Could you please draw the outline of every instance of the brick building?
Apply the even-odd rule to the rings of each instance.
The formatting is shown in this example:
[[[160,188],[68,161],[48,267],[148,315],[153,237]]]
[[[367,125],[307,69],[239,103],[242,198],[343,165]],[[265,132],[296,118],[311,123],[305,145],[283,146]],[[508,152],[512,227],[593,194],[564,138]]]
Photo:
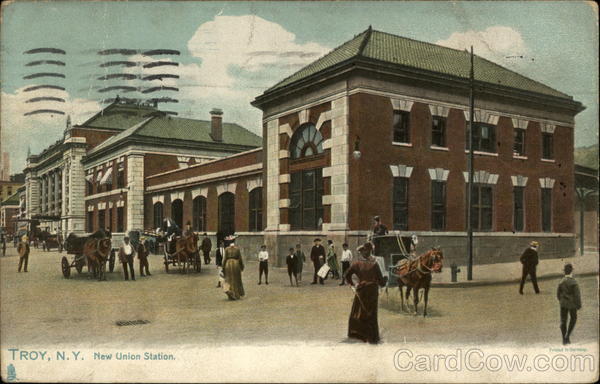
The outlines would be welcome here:
[[[0,233],[6,234],[11,236],[15,234],[17,229],[17,222],[19,210],[19,195],[16,191],[13,195],[6,199],[0,202]]]
[[[256,97],[253,105],[263,110],[263,183],[266,219],[265,239],[279,254],[300,237],[306,243],[316,233],[340,241],[358,242],[367,234],[373,215],[379,215],[392,230],[420,235],[422,248],[437,244],[442,245],[450,262],[464,263],[466,242],[467,138],[470,57],[468,53],[369,29]],[[567,95],[479,57],[475,57],[475,85],[476,93],[474,138],[475,194],[474,198],[475,262],[513,261],[531,239],[540,240],[545,257],[563,257],[575,251],[573,214],[574,196],[573,147],[574,116],[584,108]]]
[[[184,168],[258,147],[261,143],[261,138],[238,125],[222,122],[222,111],[216,109],[211,112],[211,120],[193,120],[171,116],[158,110],[155,105],[128,102],[117,98],[115,102],[102,110],[82,124],[73,127],[68,121],[64,137],[38,155],[29,156],[26,171],[26,218],[52,215],[59,216],[61,220],[50,225],[50,229],[77,233],[92,232],[102,228],[109,228],[116,233],[123,233],[129,230],[144,229],[144,178],[165,171]]]

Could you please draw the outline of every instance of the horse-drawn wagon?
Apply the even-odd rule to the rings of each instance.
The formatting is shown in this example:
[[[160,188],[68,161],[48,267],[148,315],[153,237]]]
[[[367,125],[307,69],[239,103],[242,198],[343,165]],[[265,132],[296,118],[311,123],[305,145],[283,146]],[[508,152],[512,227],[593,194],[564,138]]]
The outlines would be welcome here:
[[[115,254],[111,247],[111,243],[110,239],[97,236],[78,236],[72,233],[65,239],[65,248],[68,255],[73,255],[73,259],[69,262],[69,259],[64,255],[61,260],[61,267],[64,278],[69,278],[71,273],[71,268],[75,268],[78,273],[82,273],[83,268],[86,264],[89,271],[93,273],[95,278],[97,275],[100,279],[104,278],[104,273],[107,260],[109,267],[109,272],[113,272],[115,261]]]

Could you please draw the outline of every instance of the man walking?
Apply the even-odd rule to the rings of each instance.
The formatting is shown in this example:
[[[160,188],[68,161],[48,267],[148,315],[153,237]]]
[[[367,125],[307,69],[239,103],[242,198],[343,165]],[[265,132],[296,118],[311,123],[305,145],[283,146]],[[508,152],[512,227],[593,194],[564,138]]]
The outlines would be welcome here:
[[[321,238],[315,238],[313,248],[312,246],[310,257],[314,267],[314,271],[313,282],[310,284],[317,284],[317,276],[320,284],[324,285],[324,279],[319,276],[318,275],[319,270],[325,262],[325,250],[321,243]]]
[[[287,257],[286,258],[286,262],[288,274],[290,282],[290,286],[294,285],[292,281],[292,276],[294,276],[296,286],[298,286],[297,269],[297,264],[299,260],[296,255],[295,251],[293,247],[292,247],[290,248],[289,249],[289,253]]]
[[[201,251],[202,249],[205,264],[209,264],[211,260],[210,256],[210,252],[212,248],[212,243],[206,232],[203,235],[204,237],[201,244]]]
[[[224,241],[222,240],[219,241],[219,246],[216,251],[216,262],[218,281],[217,288],[221,287],[223,279],[223,272],[222,274],[223,268],[223,259],[225,255],[225,252]]]
[[[557,298],[560,304],[560,325],[563,341],[563,345],[570,344],[570,336],[577,320],[577,312],[581,307],[581,301],[580,290],[577,281],[572,277],[573,266],[567,263],[564,267],[564,273],[565,275],[558,285],[557,292]],[[567,329],[567,320],[570,316],[570,320]]]
[[[530,243],[530,247],[525,250],[520,258],[520,260],[523,266],[522,269],[522,276],[520,284],[519,293],[523,296],[523,289],[527,275],[531,276],[530,277],[536,294],[540,293],[537,282],[536,270],[538,262],[538,252],[539,244],[537,241],[533,241]]]
[[[345,285],[345,275],[350,266],[350,265],[352,261],[352,254],[350,250],[348,248],[348,244],[344,243],[342,247],[343,247],[342,255],[341,259],[342,269],[342,280],[340,284],[338,285],[342,286]]]
[[[124,276],[125,280],[129,280],[128,267],[131,273],[131,277],[132,281],[135,281],[133,262],[134,264],[134,251],[133,247],[130,243],[130,239],[126,236],[123,241],[123,243],[119,249],[119,259],[123,266]]]
[[[294,254],[297,259],[297,265],[296,263],[297,268],[296,273],[298,281],[298,282],[302,282],[302,277],[303,265],[305,261],[305,255],[303,251],[301,249],[301,244],[296,244],[296,248]]]
[[[269,257],[268,253],[266,249],[266,245],[262,245],[260,250],[258,254],[259,266],[259,280],[258,285],[261,285],[262,281],[262,276],[264,272],[266,285],[268,285],[268,261]]]
[[[149,271],[149,263],[147,258],[149,254],[148,250],[145,244],[145,237],[141,237],[137,248],[137,252],[139,261],[140,276],[145,277],[144,271],[145,269],[147,277],[152,275]],[[133,270],[132,273],[133,276]]]
[[[18,272],[22,272],[21,271],[22,266],[24,266],[24,272],[29,272],[27,271],[28,265],[28,258],[30,251],[29,239],[27,235],[24,235],[21,240],[17,247],[17,251],[20,257],[19,259]]]

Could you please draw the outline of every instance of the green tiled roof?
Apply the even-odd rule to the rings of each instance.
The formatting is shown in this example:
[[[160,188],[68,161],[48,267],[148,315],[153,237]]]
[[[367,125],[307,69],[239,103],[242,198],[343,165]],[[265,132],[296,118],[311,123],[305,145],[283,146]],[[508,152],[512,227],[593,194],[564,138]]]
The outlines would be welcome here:
[[[135,132],[135,136],[146,136],[168,140],[172,139],[183,140],[188,140],[200,142],[215,142],[210,135],[211,129],[211,121],[189,119],[176,117],[156,117],[148,122]],[[258,147],[262,145],[262,138],[237,124],[223,122],[223,138],[222,143],[227,144]]]
[[[265,93],[281,88],[308,77],[342,62],[355,58],[362,57],[386,63],[468,79],[470,68],[470,52],[458,50],[369,29],[354,38],[270,88]],[[565,94],[476,55],[474,59],[475,79],[478,81],[561,98],[572,98]]]
[[[99,113],[95,115],[82,124],[80,126],[98,128],[108,128],[124,130],[143,121],[148,118],[148,115],[156,114],[157,110],[151,107],[137,104],[123,104],[113,103],[105,108]]]
[[[19,202],[19,197],[18,193],[14,193],[14,194],[10,196],[0,203],[0,206],[6,206],[15,205],[19,205],[20,201]]]

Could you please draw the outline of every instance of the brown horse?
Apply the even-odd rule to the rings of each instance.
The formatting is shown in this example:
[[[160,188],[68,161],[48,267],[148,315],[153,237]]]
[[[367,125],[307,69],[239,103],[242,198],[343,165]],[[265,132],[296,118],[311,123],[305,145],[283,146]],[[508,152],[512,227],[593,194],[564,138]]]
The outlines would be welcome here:
[[[176,249],[175,253],[178,263],[183,263],[183,268],[182,272],[187,273],[189,263],[193,261],[195,255],[198,251],[197,243],[198,241],[198,236],[195,234],[184,237],[176,239]]]
[[[90,266],[94,277],[97,277],[99,281],[102,280],[106,280],[105,270],[106,268],[106,263],[111,251],[111,240],[107,238],[103,239],[90,238],[85,243],[83,249],[83,254],[86,258],[88,262],[88,266]]]
[[[432,277],[432,273],[438,273],[442,271],[443,263],[443,252],[438,248],[434,248],[429,251],[412,260],[408,259],[401,260],[393,269],[393,273],[398,275],[398,279],[401,301],[401,307],[403,311],[405,310],[404,301],[403,287],[407,286],[406,295],[406,300],[408,300],[412,289],[413,292],[415,312],[415,316],[419,313],[417,308],[419,300],[418,295],[420,289],[424,289],[424,311],[423,316],[427,316],[428,293],[431,285]]]

